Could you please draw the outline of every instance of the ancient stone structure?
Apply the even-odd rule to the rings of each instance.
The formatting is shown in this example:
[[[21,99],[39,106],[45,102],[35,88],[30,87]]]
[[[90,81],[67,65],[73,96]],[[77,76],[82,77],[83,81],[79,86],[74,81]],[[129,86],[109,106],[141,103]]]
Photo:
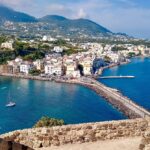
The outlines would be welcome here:
[[[58,146],[71,143],[81,143],[98,141],[103,140],[107,140],[123,138],[130,137],[144,136],[145,134],[149,132],[150,126],[150,118],[145,118],[147,119],[136,119],[132,120],[114,121],[108,122],[92,123],[73,125],[69,125],[56,127],[48,128],[36,128],[30,129],[20,130],[5,134],[6,135],[1,135],[1,138],[8,141],[14,141],[18,143],[20,143],[33,148],[46,147],[54,146]]]
[[[27,146],[17,143],[11,141],[7,141],[3,139],[0,139],[0,150],[33,150],[33,149]]]
[[[147,129],[147,133],[146,131],[145,134],[144,133],[143,138],[139,147],[140,150],[150,150],[150,121]]]

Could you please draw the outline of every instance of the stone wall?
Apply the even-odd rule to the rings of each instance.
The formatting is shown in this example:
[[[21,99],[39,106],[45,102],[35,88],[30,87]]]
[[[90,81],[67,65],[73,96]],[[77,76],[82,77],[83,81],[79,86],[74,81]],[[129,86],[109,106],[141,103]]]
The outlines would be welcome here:
[[[143,138],[139,147],[139,150],[150,150],[150,121],[147,129],[147,130],[143,136]]]
[[[73,125],[68,125],[59,127],[45,128],[36,128],[30,129],[20,130],[5,134],[6,135],[1,135],[1,138],[4,138],[4,140],[14,141],[28,146],[34,148],[54,146],[57,146],[70,143],[77,143],[92,142],[100,140],[106,140],[117,139],[125,137],[127,137],[144,136],[148,131],[150,127],[150,118],[146,118],[148,119],[138,119],[132,120],[114,121],[108,122],[92,123]]]
[[[32,150],[34,149],[30,148],[27,146],[17,143],[11,141],[7,141],[3,139],[0,139],[0,150]]]

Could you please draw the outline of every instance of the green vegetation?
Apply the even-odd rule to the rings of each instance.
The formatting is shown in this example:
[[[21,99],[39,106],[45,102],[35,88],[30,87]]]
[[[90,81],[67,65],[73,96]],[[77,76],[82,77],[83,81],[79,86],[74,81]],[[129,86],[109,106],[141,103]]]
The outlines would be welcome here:
[[[72,48],[71,49],[65,50],[63,51],[63,55],[69,55],[73,54],[78,53],[78,51]]]
[[[129,52],[128,55],[129,59],[130,58],[135,56],[135,53],[133,52]]]
[[[34,126],[34,128],[45,127],[51,127],[56,126],[60,126],[64,125],[64,121],[62,120],[57,119],[53,118],[46,117],[42,117]]]
[[[46,53],[50,52],[54,45],[55,46],[64,46],[68,47],[68,50],[66,50],[65,49],[64,54],[69,55],[79,52],[75,48],[70,45],[64,40],[60,39],[54,42],[49,43],[42,45],[42,43],[41,42],[30,44],[31,43],[21,42],[19,39],[15,41],[13,45],[14,49],[14,51],[6,50],[1,50],[0,64],[4,64],[5,63],[9,60],[13,59],[18,56],[20,56],[25,60],[29,61],[31,60],[33,61],[37,59],[41,59],[44,58]],[[7,41],[9,37],[1,36],[0,39],[0,45],[3,42]]]
[[[105,62],[110,63],[111,62],[111,58],[109,56],[105,56],[104,59]]]
[[[61,39],[58,40],[51,43],[55,44],[53,45],[60,46],[66,46],[67,44],[65,40]]]
[[[121,46],[114,46],[112,49],[112,51],[117,51],[115,52],[125,50],[127,49]]]
[[[33,60],[33,61],[37,59],[41,59],[44,58],[45,54],[43,52],[37,51],[35,52],[33,52],[29,54],[25,54],[27,55],[23,56],[23,60],[30,61],[28,60]]]
[[[21,41],[15,41],[13,46],[15,50],[16,54],[16,55],[20,56],[24,56],[28,54],[32,53],[37,50],[35,47],[32,47],[28,44],[30,43],[19,42]]]
[[[15,55],[16,56],[14,52],[12,51],[0,51],[0,64],[4,64],[9,60],[15,59]]]
[[[36,69],[33,69],[29,71],[29,74],[33,76],[37,76],[41,74],[41,71]]]
[[[53,48],[48,45],[49,44],[44,44],[40,43],[38,45],[38,50],[47,51],[49,51]]]
[[[5,36],[1,36],[0,39],[0,45],[4,42],[6,42],[7,38]]]

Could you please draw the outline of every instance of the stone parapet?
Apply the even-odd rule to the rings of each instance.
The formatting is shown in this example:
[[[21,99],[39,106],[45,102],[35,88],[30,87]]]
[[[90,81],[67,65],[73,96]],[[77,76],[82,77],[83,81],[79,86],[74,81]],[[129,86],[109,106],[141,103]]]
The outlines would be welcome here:
[[[37,128],[21,130],[16,131],[5,134],[0,136],[3,139],[8,141],[12,141],[28,146],[32,148],[47,147],[54,146],[58,146],[71,143],[81,143],[99,141],[117,139],[128,137],[132,137],[143,136],[149,131],[150,126],[150,120],[148,119],[136,119],[132,120],[114,121],[107,122],[89,123],[84,124],[72,125],[61,126],[49,128]]]

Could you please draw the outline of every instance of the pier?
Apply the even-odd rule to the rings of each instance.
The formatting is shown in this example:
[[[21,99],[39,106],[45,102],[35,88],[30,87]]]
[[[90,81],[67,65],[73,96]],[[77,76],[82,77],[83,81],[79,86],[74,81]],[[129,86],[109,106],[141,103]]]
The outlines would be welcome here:
[[[135,78],[135,76],[125,76],[119,75],[121,76],[103,76],[98,78],[101,79],[117,79],[126,78],[124,79],[128,78],[126,79],[130,78],[133,79],[131,78]]]
[[[98,94],[103,97],[104,97],[104,99],[108,101],[112,106],[116,108],[120,111],[126,116],[131,119],[140,118],[150,117],[150,112],[141,106],[137,104],[133,101],[127,97],[123,95],[121,95],[123,94],[117,91],[119,90],[115,90],[106,86],[98,81],[95,81],[97,80],[91,78],[87,78],[83,77],[83,78],[71,80],[69,81],[56,81],[59,82],[63,82],[68,83],[79,84],[89,88],[93,90]]]

